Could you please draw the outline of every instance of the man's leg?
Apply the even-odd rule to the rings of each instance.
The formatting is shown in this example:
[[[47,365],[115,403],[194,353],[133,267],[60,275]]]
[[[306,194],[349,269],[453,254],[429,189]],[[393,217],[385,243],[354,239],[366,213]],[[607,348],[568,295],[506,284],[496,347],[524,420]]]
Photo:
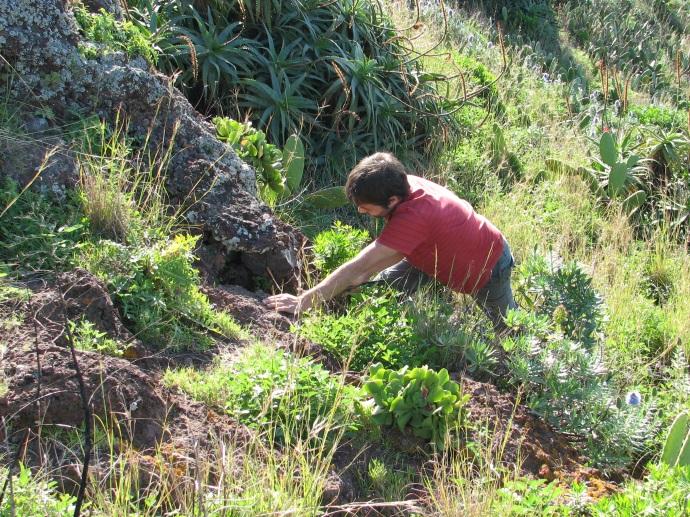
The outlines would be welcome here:
[[[374,279],[374,281],[381,281],[400,291],[404,292],[410,295],[417,291],[422,286],[432,283],[435,280],[410,264],[407,260],[403,260],[379,273]]]
[[[507,330],[504,319],[508,310],[518,308],[514,300],[511,285],[511,277],[514,261],[508,244],[504,239],[504,247],[503,252],[492,272],[491,277],[486,285],[474,295],[476,301],[484,311],[492,322],[496,333],[501,333]]]

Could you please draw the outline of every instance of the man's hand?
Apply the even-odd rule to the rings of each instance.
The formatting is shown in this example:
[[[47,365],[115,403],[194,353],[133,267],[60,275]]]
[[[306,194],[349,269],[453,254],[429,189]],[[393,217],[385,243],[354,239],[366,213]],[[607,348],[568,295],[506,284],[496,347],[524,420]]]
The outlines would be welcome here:
[[[281,312],[285,312],[291,314],[298,314],[309,308],[310,305],[306,299],[302,296],[297,296],[289,294],[280,294],[278,295],[270,296],[263,300],[263,302],[267,307]]]
[[[314,287],[297,296],[286,294],[271,296],[263,300],[266,306],[275,310],[292,314],[298,314],[318,304],[331,299],[345,290],[368,281],[373,275],[398,262],[404,258],[402,254],[375,241],[367,246],[354,258],[341,266]]]

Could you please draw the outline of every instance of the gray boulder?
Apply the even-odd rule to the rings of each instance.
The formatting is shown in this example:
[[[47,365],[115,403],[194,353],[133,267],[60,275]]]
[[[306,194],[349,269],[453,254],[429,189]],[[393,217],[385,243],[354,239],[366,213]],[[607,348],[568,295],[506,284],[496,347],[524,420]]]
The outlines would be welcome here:
[[[49,111],[58,120],[67,113],[95,114],[103,119],[112,120],[117,116],[128,119],[128,132],[132,137],[149,138],[149,146],[164,148],[172,145],[172,157],[168,168],[166,184],[172,203],[182,207],[187,220],[204,235],[203,244],[214,251],[213,268],[204,272],[211,281],[221,274],[226,265],[219,249],[234,268],[239,263],[253,275],[271,276],[280,282],[289,283],[298,276],[300,265],[294,250],[300,249],[303,238],[300,233],[275,218],[269,208],[256,198],[255,171],[238,158],[235,152],[216,138],[214,127],[202,117],[173,85],[170,78],[155,71],[142,58],[130,59],[120,53],[105,54],[95,59],[86,59],[79,51],[80,35],[68,0],[0,0],[0,85],[13,100],[42,112]],[[32,178],[46,153],[57,146],[59,152],[53,154],[52,169],[35,183],[42,190],[61,192],[78,182],[78,172],[69,151],[63,142],[54,143],[29,130],[30,143],[0,144],[0,160],[11,165],[0,169],[0,176],[7,173],[23,184]],[[113,1],[88,2],[90,8],[110,7],[118,15],[119,2]],[[24,128],[43,131],[46,125],[34,117],[24,122]]]

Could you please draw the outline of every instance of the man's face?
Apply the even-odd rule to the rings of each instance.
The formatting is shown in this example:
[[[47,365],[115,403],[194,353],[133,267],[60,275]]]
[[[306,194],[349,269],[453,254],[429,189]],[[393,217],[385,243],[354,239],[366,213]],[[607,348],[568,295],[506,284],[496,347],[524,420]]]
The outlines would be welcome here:
[[[370,216],[378,218],[382,218],[388,216],[395,208],[401,200],[398,196],[392,196],[389,199],[388,207],[384,207],[380,205],[369,203],[360,203],[356,204],[358,212],[362,214],[366,214]]]

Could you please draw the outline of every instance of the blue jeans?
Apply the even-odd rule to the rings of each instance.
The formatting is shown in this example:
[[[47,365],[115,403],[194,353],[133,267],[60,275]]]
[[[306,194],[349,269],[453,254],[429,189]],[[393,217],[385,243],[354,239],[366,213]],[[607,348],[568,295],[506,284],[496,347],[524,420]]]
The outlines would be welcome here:
[[[514,300],[511,285],[511,276],[514,265],[514,259],[507,241],[503,239],[503,251],[498,261],[492,270],[491,276],[486,285],[472,295],[475,300],[492,322],[496,331],[502,331],[506,329],[504,319],[508,310],[518,308]],[[433,278],[411,265],[407,260],[403,260],[381,272],[374,280],[387,283],[396,289],[412,294],[422,286],[427,285],[435,281]]]

